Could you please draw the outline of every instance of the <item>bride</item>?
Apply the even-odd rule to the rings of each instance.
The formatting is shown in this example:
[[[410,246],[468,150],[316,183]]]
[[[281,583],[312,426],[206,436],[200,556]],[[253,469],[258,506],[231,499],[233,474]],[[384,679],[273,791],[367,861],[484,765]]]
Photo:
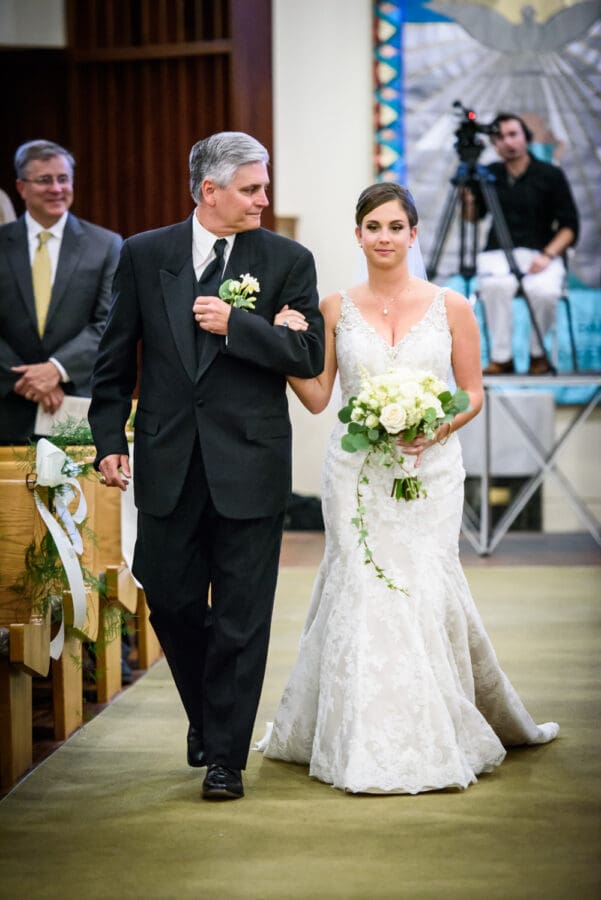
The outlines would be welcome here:
[[[348,453],[341,448],[342,422],[335,427],[326,455],[322,483],[326,544],[294,668],[269,732],[259,746],[267,757],[309,765],[309,775],[348,792],[414,793],[451,787],[464,788],[503,761],[506,746],[551,741],[560,730],[555,723],[536,725],[501,669],[477,611],[459,561],[458,544],[465,477],[457,431],[479,412],[483,400],[478,327],[471,308],[463,296],[409,275],[407,253],[416,239],[418,216],[410,193],[397,184],[378,183],[363,190],[356,207],[356,236],[366,258],[367,282],[325,298],[321,306],[326,325],[326,360],[323,374],[311,380],[289,379],[292,388],[309,411],[320,413],[328,403],[338,371],[344,405],[357,394],[362,369],[372,375],[400,368],[425,369],[447,382],[452,367],[456,384],[469,393],[470,409],[439,427],[430,441],[422,435],[409,443],[399,440],[401,455],[412,460],[428,496],[406,502],[390,497],[391,470],[371,463],[361,489],[369,546],[385,580],[366,562],[355,525],[357,480],[366,452]],[[298,312],[283,308],[274,323],[301,330],[306,326]],[[391,582],[406,592],[390,589]]]

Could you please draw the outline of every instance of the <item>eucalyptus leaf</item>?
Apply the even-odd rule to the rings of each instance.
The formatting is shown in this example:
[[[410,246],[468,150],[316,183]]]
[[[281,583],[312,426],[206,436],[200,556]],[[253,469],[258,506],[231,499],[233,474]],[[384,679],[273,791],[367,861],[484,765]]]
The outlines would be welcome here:
[[[353,436],[347,433],[341,437],[341,446],[343,450],[353,453],[357,450],[354,441]]]
[[[370,445],[370,442],[366,434],[364,432],[351,435],[351,439],[353,442],[355,449],[360,451],[369,449]]]
[[[364,425],[362,425],[356,422],[350,422],[348,426],[348,434],[355,435],[363,432],[366,430]]]

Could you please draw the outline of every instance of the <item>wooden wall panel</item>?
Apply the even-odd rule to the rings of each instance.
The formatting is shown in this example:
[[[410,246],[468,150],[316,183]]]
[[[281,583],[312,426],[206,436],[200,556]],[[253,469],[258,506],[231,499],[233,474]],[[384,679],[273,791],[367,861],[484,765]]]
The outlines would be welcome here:
[[[236,123],[236,128],[254,135],[272,151],[273,145],[273,127],[271,21],[271,0],[231,0],[231,41],[236,50],[231,56],[232,118]]]
[[[72,103],[78,125],[73,130],[72,146],[78,160],[78,190],[85,184],[85,196],[78,195],[78,209],[84,217],[98,221],[127,235],[184,218],[193,208],[188,187],[188,157],[191,145],[202,136],[229,127],[227,60],[221,57],[185,57],[131,62],[80,64],[73,82]]]
[[[199,139],[219,130],[244,130],[256,136],[272,152],[271,25],[271,0],[85,0],[67,0],[68,51],[28,51],[17,64],[18,53],[0,50],[0,76],[3,84],[14,84],[2,123],[8,123],[0,150],[0,185],[9,190],[14,180],[11,161],[17,144],[35,137],[46,137],[68,146],[77,160],[74,213],[126,235],[183,219],[193,208],[188,186],[188,157],[191,146]],[[262,220],[267,227],[273,227],[273,211],[269,209]]]
[[[85,4],[78,0],[67,0],[67,15],[70,46],[81,51],[88,51],[103,48],[130,47],[217,40],[228,36],[230,21],[230,0],[86,0]],[[254,0],[249,0],[249,6],[253,6]]]
[[[14,186],[15,178],[13,163],[14,154],[18,146],[25,141],[40,138],[47,138],[69,147],[68,112],[68,66],[65,52],[60,50],[2,49],[0,53],[0,105],[0,120],[2,124],[2,139],[0,143],[0,187],[8,193],[18,215],[23,211],[23,204]]]

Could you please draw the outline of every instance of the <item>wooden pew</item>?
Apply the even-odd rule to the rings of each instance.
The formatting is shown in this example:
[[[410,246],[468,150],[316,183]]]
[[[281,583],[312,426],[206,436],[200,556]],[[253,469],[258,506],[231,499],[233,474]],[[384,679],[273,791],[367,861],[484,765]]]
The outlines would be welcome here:
[[[97,668],[96,681],[98,702],[109,702],[121,688],[121,641],[109,639],[114,630],[114,607],[122,608],[133,617],[138,653],[138,665],[141,670],[147,668],[160,657],[162,651],[149,620],[149,612],[144,593],[136,584],[123,558],[121,538],[121,492],[114,488],[107,488],[98,483],[96,501],[96,524],[97,548],[94,572],[104,575],[106,594],[101,600],[100,615],[100,632],[97,647]]]
[[[26,548],[35,537],[38,542],[46,530],[36,509],[32,492],[26,483],[25,447],[0,447],[0,781],[3,787],[12,785],[32,764],[32,677],[47,677],[50,667],[51,611],[41,616],[28,600],[9,590],[23,571]],[[116,605],[135,615],[139,668],[148,668],[162,653],[150,622],[144,592],[138,588],[121,556],[120,492],[104,488],[95,478],[80,480],[88,506],[87,526],[96,534],[96,543],[84,542],[83,565],[96,576],[105,575],[106,595],[100,599],[96,591],[87,591],[87,620],[80,631],[74,630],[73,609],[69,592],[64,593],[65,646],[60,658],[52,661],[52,689],[55,739],[63,740],[81,726],[83,719],[83,688],[82,641],[97,641],[97,685],[99,702],[108,702],[121,688],[121,642],[114,626]]]
[[[50,660],[50,609],[43,615],[33,608],[30,601],[12,591],[11,587],[23,570],[25,549],[34,537],[40,538],[44,527],[35,508],[32,494],[25,482],[25,471],[19,466],[12,448],[3,446],[0,450],[0,625],[3,651],[0,657],[0,783],[4,788],[11,785],[32,765],[32,675],[48,675]]]
[[[65,643],[63,651],[58,660],[52,660],[52,687],[54,730],[54,736],[57,741],[65,740],[83,724],[83,661],[82,642],[87,641],[97,641],[100,622],[100,604],[98,592],[94,590],[86,590],[87,614],[85,626],[80,630],[75,629],[73,604],[70,592],[63,592],[63,611],[65,630]],[[82,478],[80,482],[87,504],[86,528],[95,534],[96,522],[96,478]],[[94,564],[96,552],[94,542],[84,539],[84,551],[81,558],[82,566],[94,573]],[[93,459],[93,447],[85,459]]]
[[[57,741],[65,740],[83,724],[83,663],[82,642],[87,641],[94,641],[98,638],[100,619],[98,594],[94,591],[86,591],[87,601],[87,613],[86,624],[82,630],[74,627],[74,611],[70,591],[63,591],[63,611],[65,630],[65,640],[63,650],[58,660],[52,659],[52,687],[54,736]]]
[[[43,618],[31,617],[27,623],[14,623],[0,628],[3,639],[4,651],[0,656],[0,785],[3,789],[9,787],[32,766],[32,675],[46,675],[49,669],[50,625],[50,612]]]
[[[138,665],[140,669],[147,669],[162,656],[162,649],[155,632],[150,622],[150,613],[143,589],[137,588],[137,616],[136,620],[137,628],[136,634],[137,638],[138,660]]]
[[[32,676],[47,677],[50,667],[51,610],[47,610],[43,617],[33,605],[32,598],[16,594],[11,588],[24,570],[26,548],[34,538],[38,542],[46,531],[35,505],[33,493],[27,483],[26,447],[0,447],[0,626],[5,629],[5,654],[0,660],[0,751],[3,785],[12,784],[32,763]],[[52,660],[52,686],[55,738],[62,741],[82,725],[83,717],[83,699],[81,649],[81,639],[95,640],[98,629],[98,598],[95,592],[87,591],[86,624],[78,633],[73,630],[73,612],[69,593],[65,592],[64,617],[66,640],[63,652],[58,660]],[[82,482],[88,505],[88,524],[93,530],[95,513],[93,484]],[[84,552],[84,565],[91,566],[92,558],[89,547]]]

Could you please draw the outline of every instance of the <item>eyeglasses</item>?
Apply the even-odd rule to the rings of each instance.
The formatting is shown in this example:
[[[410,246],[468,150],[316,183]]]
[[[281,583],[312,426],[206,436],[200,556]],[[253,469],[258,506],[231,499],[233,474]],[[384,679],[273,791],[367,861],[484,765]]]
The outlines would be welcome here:
[[[57,176],[47,175],[40,176],[32,179],[22,178],[21,181],[33,183],[42,187],[50,187],[54,184],[55,180],[59,186],[69,186],[72,182],[72,177],[66,174],[62,174]]]

